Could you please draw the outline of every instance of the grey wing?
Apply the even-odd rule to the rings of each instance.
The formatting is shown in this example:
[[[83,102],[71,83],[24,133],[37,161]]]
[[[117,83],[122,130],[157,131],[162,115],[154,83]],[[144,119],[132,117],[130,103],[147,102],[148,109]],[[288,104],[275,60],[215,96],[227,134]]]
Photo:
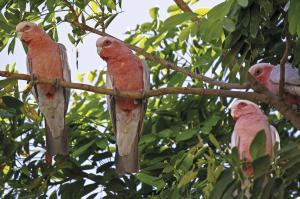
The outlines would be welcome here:
[[[71,71],[68,63],[68,59],[66,49],[64,45],[59,43],[58,43],[61,59],[63,74],[63,80],[67,82],[71,82]],[[67,111],[70,97],[70,90],[71,89],[63,88],[65,103],[65,112]]]
[[[238,137],[236,133],[235,132],[234,130],[231,137],[231,141],[230,146],[231,148],[238,147]]]
[[[272,142],[272,146],[274,146],[276,143],[277,141],[278,145],[278,151],[280,148],[280,138],[277,130],[274,126],[270,125],[271,135]]]
[[[143,69],[143,77],[144,87],[144,91],[149,91],[150,89],[150,71],[148,67],[147,62],[144,60],[140,60],[142,61]],[[147,99],[142,99],[140,115],[140,121],[139,119],[138,129],[139,135],[140,137],[143,131],[144,121],[144,117],[146,112],[147,106]]]
[[[115,102],[115,98],[112,94],[112,96],[108,95],[106,96],[107,100],[108,109],[110,117],[110,118],[112,122],[112,124],[113,130],[116,135],[117,132],[116,123],[116,119]],[[106,88],[110,89],[114,89],[113,86],[112,82],[108,73],[106,73]]]
[[[28,58],[28,55],[26,60],[27,64],[26,62],[27,66],[27,71],[31,76],[32,74],[32,63],[31,59]],[[37,102],[38,102],[38,96],[37,85],[35,85],[37,84],[33,85],[33,87],[31,91]]]
[[[285,81],[287,84],[294,85],[300,85],[300,77],[298,73],[298,70],[293,67],[292,66],[290,63],[286,63],[285,66]],[[270,80],[275,83],[278,84],[280,80],[280,65],[275,65],[270,75]]]

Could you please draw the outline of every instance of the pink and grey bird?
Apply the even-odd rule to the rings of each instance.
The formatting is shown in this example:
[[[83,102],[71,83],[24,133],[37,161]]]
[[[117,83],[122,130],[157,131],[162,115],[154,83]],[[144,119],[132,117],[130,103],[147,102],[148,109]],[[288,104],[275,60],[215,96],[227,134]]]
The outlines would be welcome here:
[[[249,69],[249,73],[253,76],[263,85],[274,94],[278,95],[279,90],[280,72],[280,65],[276,65],[276,66],[266,63],[260,63],[254,65]],[[300,77],[297,70],[293,68],[291,64],[287,63],[286,65],[285,63],[285,88],[286,94],[285,92],[284,98],[287,103],[291,105],[300,105]]]
[[[250,146],[253,140],[258,133],[262,130],[264,130],[266,137],[266,146],[265,150],[267,155],[273,156],[273,147],[276,142],[280,143],[280,139],[277,131],[275,127],[269,124],[268,119],[258,106],[254,103],[246,100],[236,100],[230,107],[231,111],[231,115],[236,122],[235,124],[233,133],[231,139],[231,148],[237,147],[239,154],[240,159],[246,162],[243,168],[243,170],[246,176],[250,176],[254,173],[251,165],[252,159],[250,153]]]
[[[146,100],[137,100],[121,97],[107,96],[108,107],[113,128],[116,138],[116,169],[119,174],[131,173],[138,172],[139,168],[138,147],[138,142],[143,130],[143,122],[146,109]],[[104,37],[97,40],[96,44],[98,53],[102,59],[104,59],[107,63],[106,86],[115,90],[132,92],[145,91],[150,89],[149,71],[145,62],[140,59],[135,55],[132,52],[125,44],[118,40],[110,37]]]
[[[24,21],[18,24],[16,28],[17,35],[24,44],[28,47],[27,58],[27,70],[33,77],[37,77],[58,80],[56,81],[62,80],[70,82],[71,78],[70,71],[67,59],[66,49],[63,45],[53,41],[42,28],[31,22]],[[44,84],[38,84],[33,87],[32,92],[39,106],[39,107],[45,118],[46,134],[46,146],[47,148],[46,159],[51,162],[50,157],[56,154],[66,155],[68,152],[68,138],[65,126],[65,116],[68,106],[70,95],[70,90],[61,87]]]

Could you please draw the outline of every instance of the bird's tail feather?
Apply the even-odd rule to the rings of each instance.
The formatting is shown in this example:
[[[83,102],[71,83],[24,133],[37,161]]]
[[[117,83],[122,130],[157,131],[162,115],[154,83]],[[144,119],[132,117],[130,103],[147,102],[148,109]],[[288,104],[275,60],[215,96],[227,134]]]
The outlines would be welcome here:
[[[128,173],[135,173],[139,171],[139,164],[138,145],[138,137],[137,135],[131,147],[131,151],[128,155],[122,156],[120,156],[118,150],[118,146],[116,149],[116,155],[115,159],[116,163],[116,170],[119,175],[122,175]]]
[[[56,138],[53,137],[53,133],[51,133],[49,126],[48,126],[46,121],[45,120],[46,132],[46,144],[47,152],[52,156],[58,154],[63,155],[67,155],[69,150],[68,143],[68,138],[66,130],[66,128],[59,134],[62,135]]]

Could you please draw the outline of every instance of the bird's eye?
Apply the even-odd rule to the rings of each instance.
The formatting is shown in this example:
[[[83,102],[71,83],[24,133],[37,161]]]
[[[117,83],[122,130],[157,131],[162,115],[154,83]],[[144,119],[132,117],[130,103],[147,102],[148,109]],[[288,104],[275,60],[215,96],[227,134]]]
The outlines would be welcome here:
[[[109,40],[105,40],[103,43],[103,46],[108,46],[112,44],[113,43]]]
[[[29,25],[25,25],[23,29],[25,31],[29,30],[31,27]]]
[[[255,72],[255,76],[257,76],[261,74],[262,72],[262,70],[261,69],[257,69]]]
[[[247,104],[243,102],[241,102],[237,105],[241,108],[247,106]]]

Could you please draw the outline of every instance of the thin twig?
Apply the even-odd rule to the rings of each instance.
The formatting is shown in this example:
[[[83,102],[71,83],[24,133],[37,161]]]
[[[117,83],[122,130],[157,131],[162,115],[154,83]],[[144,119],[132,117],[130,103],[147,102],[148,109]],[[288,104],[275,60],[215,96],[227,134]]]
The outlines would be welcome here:
[[[291,35],[287,34],[286,39],[286,45],[284,53],[280,61],[280,73],[279,90],[279,97],[282,101],[284,94],[285,78],[285,65],[288,60],[289,51],[290,47],[290,36]]]
[[[178,7],[184,12],[193,12],[189,6],[182,0],[174,0]],[[199,18],[198,20],[197,16],[196,16],[192,18],[192,21],[195,22],[199,22]]]

